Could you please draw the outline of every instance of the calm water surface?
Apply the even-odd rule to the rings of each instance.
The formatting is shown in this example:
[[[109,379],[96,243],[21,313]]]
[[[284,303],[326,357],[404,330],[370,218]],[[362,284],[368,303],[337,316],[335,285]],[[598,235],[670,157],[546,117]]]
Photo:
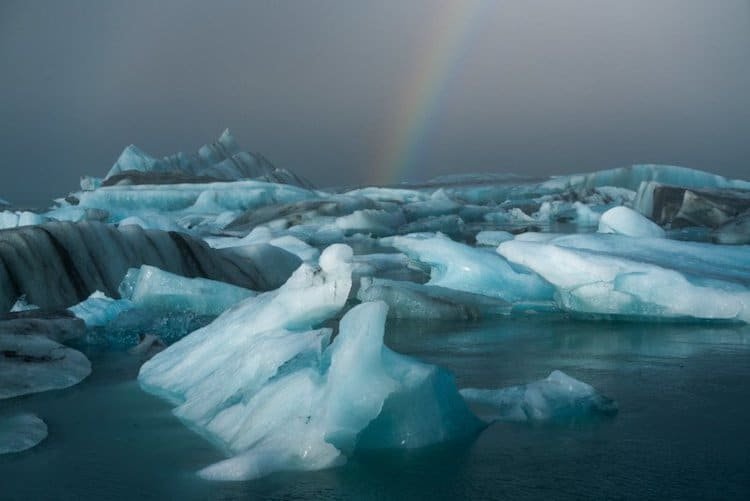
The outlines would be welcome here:
[[[750,327],[592,322],[539,318],[475,324],[428,326],[404,323],[388,327],[387,344],[394,349],[446,367],[455,374],[460,387],[501,387],[540,379],[556,368],[591,384],[618,402],[620,413],[613,419],[549,426],[494,424],[472,441],[403,454],[383,454],[355,457],[345,467],[319,472],[277,474],[254,482],[214,483],[198,479],[193,472],[223,456],[173,417],[167,404],[141,391],[135,379],[139,361],[124,353],[89,352],[94,373],[77,387],[2,402],[6,409],[36,412],[49,425],[49,437],[40,446],[21,454],[0,456],[0,500],[67,499],[514,499],[750,499]]]

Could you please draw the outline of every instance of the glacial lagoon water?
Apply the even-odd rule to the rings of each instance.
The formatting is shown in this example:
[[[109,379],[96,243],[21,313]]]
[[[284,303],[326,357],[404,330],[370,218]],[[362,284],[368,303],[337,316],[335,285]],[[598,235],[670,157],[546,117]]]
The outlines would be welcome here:
[[[50,436],[38,446],[23,453],[0,456],[0,500],[56,499],[581,499],[749,499],[750,491],[750,326],[734,325],[662,323],[621,323],[534,316],[470,324],[396,322],[387,326],[386,343],[395,350],[447,368],[455,374],[459,387],[498,388],[539,380],[555,368],[588,383],[618,402],[619,412],[615,417],[542,425],[493,423],[473,440],[410,452],[358,455],[341,468],[305,473],[279,473],[251,482],[211,482],[200,479],[194,472],[224,457],[218,449],[187,428],[171,414],[171,405],[142,391],[136,379],[141,360],[121,351],[105,351],[96,347],[82,348],[93,364],[92,376],[72,388],[3,401],[4,410],[34,412],[47,422]]]

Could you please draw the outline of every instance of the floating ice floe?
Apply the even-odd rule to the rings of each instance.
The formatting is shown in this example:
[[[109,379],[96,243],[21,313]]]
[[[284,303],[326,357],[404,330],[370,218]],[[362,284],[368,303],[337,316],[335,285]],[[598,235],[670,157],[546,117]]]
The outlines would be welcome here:
[[[188,278],[161,270],[152,266],[145,265],[139,268],[131,268],[126,274],[118,289],[122,298],[130,301],[136,306],[161,310],[176,311],[189,311],[202,315],[218,315],[240,301],[258,294],[254,291],[222,282],[200,278]]]
[[[0,454],[4,454],[20,452],[27,450],[37,445],[47,437],[48,432],[47,425],[39,418],[33,414],[25,413],[6,416],[0,416]]]
[[[0,333],[0,399],[55,389],[67,388],[78,383],[90,374],[91,366],[87,358],[79,352],[38,334],[12,334]]]
[[[577,313],[639,319],[699,319],[749,322],[750,318],[750,250],[746,247],[725,247],[709,244],[600,234],[558,236],[537,241],[518,239],[501,243],[497,251],[509,261],[530,269],[555,287],[555,300],[562,309]]]
[[[120,299],[110,298],[100,291],[96,291],[87,299],[69,309],[75,316],[83,320],[88,327],[101,327],[107,325],[123,313],[135,308],[146,309],[145,315],[154,315],[158,312],[189,313],[196,315],[217,316],[233,305],[249,297],[256,295],[254,291],[222,282],[199,278],[188,278],[161,270],[152,266],[145,265],[141,267],[129,269],[118,288]]]
[[[598,232],[603,233],[613,233],[620,234],[632,237],[665,238],[665,231],[659,226],[642,215],[624,206],[619,206],[608,210],[603,214],[599,220]]]
[[[497,254],[486,249],[476,248],[456,242],[443,235],[423,235],[383,238],[384,243],[391,245],[416,260],[430,267],[431,271],[430,285],[498,298],[510,302],[535,302],[552,301],[553,288],[538,276],[521,267],[514,267]]]
[[[614,401],[600,394],[590,385],[571,377],[559,370],[554,370],[547,378],[530,383],[501,389],[461,389],[460,393],[469,403],[489,406],[492,410],[487,417],[492,420],[499,421],[536,423],[570,421],[599,416],[610,416],[617,413],[617,406]]]

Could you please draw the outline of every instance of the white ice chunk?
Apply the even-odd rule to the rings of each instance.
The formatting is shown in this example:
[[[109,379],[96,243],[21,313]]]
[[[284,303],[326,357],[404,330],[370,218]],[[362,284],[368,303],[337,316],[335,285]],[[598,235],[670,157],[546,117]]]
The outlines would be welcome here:
[[[349,215],[338,217],[335,223],[338,228],[348,233],[361,233],[377,235],[388,235],[393,234],[398,227],[406,223],[406,221],[401,211],[389,212],[377,209],[365,209],[356,211]]]
[[[159,167],[159,162],[156,158],[152,157],[136,146],[131,144],[124,149],[116,162],[105,177],[110,177],[128,171],[136,171],[145,172],[155,170]]]
[[[7,416],[0,416],[0,455],[5,454],[19,452],[29,449],[37,445],[46,438],[48,433],[47,426],[44,422],[34,414],[25,413]]]
[[[218,315],[233,305],[256,294],[254,291],[222,282],[201,278],[188,278],[161,270],[152,266],[145,265],[140,268],[130,269],[120,285],[119,292],[132,305],[160,310],[179,311],[188,311],[201,315]]]
[[[237,358],[237,354],[248,353],[255,357],[272,359],[272,355],[254,347],[270,335],[286,337],[286,331],[305,331],[336,314],[345,304],[351,288],[351,263],[345,260],[352,254],[348,246],[337,244],[324,250],[320,259],[322,271],[304,263],[281,288],[243,301],[217,318],[214,322],[182,339],[152,359],[142,367],[139,379],[145,388],[174,400],[183,401],[189,406],[194,395],[201,395],[201,388],[211,387],[210,395],[227,383],[223,381],[238,363],[254,374],[258,369]],[[185,412],[184,419],[199,420],[199,416]],[[245,384],[237,374],[238,385]],[[217,394],[230,391],[229,386]]]
[[[78,383],[90,374],[91,370],[90,362],[83,354],[40,335],[0,334],[0,399],[55,389],[67,388]]]
[[[493,408],[491,419],[500,421],[521,422],[536,422],[565,421],[601,415],[614,415],[618,410],[615,402],[599,393],[590,385],[571,377],[559,370],[554,370],[547,378],[527,384],[500,389],[461,389],[460,393],[470,403],[487,405]]]
[[[351,287],[352,248],[338,244],[325,249],[320,258],[318,269],[304,263],[281,289],[245,300],[202,329],[194,332],[145,363],[138,378],[143,388],[177,403],[175,414],[211,440],[223,446],[233,457],[201,470],[202,477],[219,480],[235,480],[256,478],[276,471],[322,469],[340,464],[357,448],[390,447],[413,448],[474,434],[483,425],[468,409],[456,389],[451,376],[439,369],[391,352],[382,344],[387,307],[382,303],[368,303],[354,308],[342,318],[337,339],[328,347],[331,329],[309,330],[339,312],[345,303]]]
[[[598,233],[615,233],[633,237],[665,238],[665,231],[659,226],[639,213],[629,208],[623,206],[619,206],[608,210],[600,217]]]
[[[416,190],[392,188],[372,187],[367,187],[347,192],[343,195],[351,197],[362,197],[367,198],[376,202],[388,202],[411,203],[422,202],[430,200],[431,196],[424,192]]]
[[[41,224],[49,220],[47,217],[28,211],[2,211],[0,214],[0,229],[4,229]]]
[[[523,242],[518,239],[500,244],[498,252],[510,261],[530,268],[556,287],[555,298],[561,308],[580,313],[645,318],[688,318],[750,322],[750,252],[748,248],[730,247],[648,238],[633,238],[617,235],[593,234],[558,237],[548,242]]]
[[[499,298],[509,302],[526,301],[542,301],[551,300],[553,291],[551,286],[534,273],[512,267],[507,261],[495,253],[485,249],[471,247],[454,241],[442,235],[416,235],[400,236],[383,239],[384,243],[391,245],[417,260],[431,267],[431,279],[427,284]]]
[[[100,291],[95,291],[89,298],[74,306],[68,308],[75,316],[83,320],[87,327],[93,327],[104,326],[116,318],[122,313],[135,307],[134,303],[127,299],[112,299]]]
[[[392,352],[382,344],[387,308],[382,302],[363,304],[352,309],[341,321],[339,334],[323,356],[331,361],[326,368],[309,363],[271,379],[245,402],[234,404],[243,411],[224,413],[223,425],[230,426],[232,442],[229,448],[238,455],[201,470],[201,477],[217,480],[235,480],[256,478],[276,471],[320,469],[340,465],[354,450],[390,448],[410,449],[474,435],[483,425],[470,411],[458,393],[452,377],[445,371]],[[231,426],[236,419],[241,421],[240,427]]]

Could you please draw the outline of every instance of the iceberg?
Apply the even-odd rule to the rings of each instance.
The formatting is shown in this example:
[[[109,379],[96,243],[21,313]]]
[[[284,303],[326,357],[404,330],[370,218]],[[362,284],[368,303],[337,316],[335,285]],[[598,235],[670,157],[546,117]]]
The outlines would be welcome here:
[[[577,420],[599,416],[611,416],[617,413],[617,404],[612,400],[600,394],[590,385],[571,377],[559,370],[551,371],[547,378],[527,384],[500,389],[480,389],[466,388],[460,390],[460,394],[470,403],[488,406],[492,409],[490,417],[493,421],[540,423]]]
[[[4,454],[20,452],[27,450],[37,445],[46,438],[48,433],[47,426],[44,422],[34,414],[25,413],[7,416],[0,416],[0,455]]]
[[[511,262],[529,268],[555,287],[555,299],[559,307],[568,311],[597,316],[609,316],[638,319],[694,319],[750,322],[750,251],[746,248],[729,248],[700,243],[673,241],[657,238],[634,238],[618,235],[563,235],[546,241],[523,241],[518,239],[500,244],[497,251]]]
[[[118,289],[120,294],[123,299],[134,306],[167,311],[188,311],[200,315],[212,315],[217,316],[230,307],[249,297],[256,295],[254,291],[222,282],[200,278],[188,278],[161,270],[152,266],[145,265],[140,268],[131,268],[126,274]]]
[[[431,235],[414,235],[392,237],[381,240],[386,244],[390,245],[403,252],[413,259],[430,267],[431,278],[427,284],[451,289],[498,298],[511,303],[518,302],[552,302],[553,288],[537,275],[522,266],[516,268],[495,253],[481,248],[475,248],[456,242],[441,234]]]
[[[450,375],[440,369],[392,352],[382,344],[387,307],[383,302],[365,303],[350,310],[340,321],[338,337],[330,344],[331,330],[314,328],[342,311],[352,285],[352,249],[340,244],[325,249],[319,260],[320,270],[304,263],[281,289],[250,298],[224,313],[211,324],[187,336],[144,364],[138,377],[143,388],[176,404],[175,415],[228,451],[230,458],[201,470],[202,477],[219,480],[254,479],[277,471],[321,469],[339,465],[355,450],[377,448],[413,448],[469,436],[481,429],[482,424],[467,408]]]
[[[642,215],[635,211],[624,206],[620,206],[607,210],[601,217],[599,221],[598,233],[614,233],[634,237],[657,238],[664,238],[666,234],[662,228]]]
[[[272,380],[248,401],[242,436],[235,447],[236,456],[200,470],[201,477],[216,480],[233,480],[257,478],[276,471],[321,469],[341,465],[351,453],[362,450],[399,448],[412,449],[437,443],[471,437],[483,428],[484,424],[470,412],[447,372],[388,350],[382,343],[386,306],[378,302],[363,304],[354,308],[341,320],[340,334],[321,356],[328,362],[327,369],[317,366],[299,368]]]
[[[109,214],[108,222],[117,223],[128,217],[139,217],[144,220],[155,214],[171,213],[174,218],[189,215],[211,214],[216,215],[227,211],[239,213],[248,210],[281,203],[288,203],[317,198],[317,193],[304,188],[288,185],[248,180],[245,181],[205,183],[201,184],[143,185],[106,186],[92,191],[87,191],[76,194],[78,208],[106,210]]]
[[[87,327],[100,327],[104,326],[124,312],[136,307],[134,303],[127,299],[112,299],[100,291],[95,291],[89,298],[67,309],[78,318],[84,321]]]
[[[185,401],[184,408],[178,410],[182,418],[205,424],[201,419],[202,413],[194,413],[195,402],[191,403],[191,395],[201,393],[201,388],[224,384],[223,378],[229,375],[236,364],[250,368],[252,362],[244,363],[240,358],[230,363],[235,353],[245,353],[253,357],[264,357],[258,350],[251,349],[256,342],[263,342],[267,336],[288,336],[291,331],[307,331],[337,314],[347,301],[352,284],[351,275],[351,248],[338,244],[328,248],[321,254],[319,268],[310,264],[302,264],[281,288],[247,299],[225,312],[212,323],[177,342],[142,367],[139,378],[143,387],[169,399]],[[216,371],[214,365],[197,362],[211,360],[222,370]],[[314,340],[325,334],[321,331],[309,336]]]
[[[48,221],[48,218],[29,211],[2,211],[0,214],[0,229],[15,228],[15,227],[36,225]]]
[[[0,311],[8,311],[20,296],[25,295],[29,302],[46,309],[66,308],[82,301],[98,290],[110,297],[117,297],[119,284],[128,269],[146,264],[190,278],[197,277],[212,279],[255,290],[270,290],[282,284],[299,264],[299,258],[277,247],[262,245],[244,248],[240,251],[232,249],[214,250],[200,240],[181,233],[145,230],[137,226],[122,226],[117,228],[101,223],[90,222],[74,223],[53,222],[35,226],[0,231]]]
[[[136,184],[173,184],[195,182],[232,181],[244,179],[256,179],[277,183],[311,187],[310,182],[284,169],[277,168],[261,155],[241,151],[235,139],[227,128],[216,142],[202,147],[196,154],[190,155],[179,153],[159,159],[152,157],[133,144],[125,148],[103,181],[103,185]]]
[[[654,182],[691,188],[727,188],[750,189],[750,182],[742,180],[732,180],[721,176],[698,170],[677,166],[650,164],[637,164],[630,166],[598,171],[590,173],[554,177],[541,184],[542,188],[552,191],[579,190],[605,186],[617,187],[637,191],[643,182]]]
[[[354,212],[348,215],[337,218],[335,222],[336,226],[347,234],[358,233],[372,234],[378,236],[392,235],[398,227],[406,223],[403,214],[399,211],[388,212],[384,210],[374,209],[362,209]]]

